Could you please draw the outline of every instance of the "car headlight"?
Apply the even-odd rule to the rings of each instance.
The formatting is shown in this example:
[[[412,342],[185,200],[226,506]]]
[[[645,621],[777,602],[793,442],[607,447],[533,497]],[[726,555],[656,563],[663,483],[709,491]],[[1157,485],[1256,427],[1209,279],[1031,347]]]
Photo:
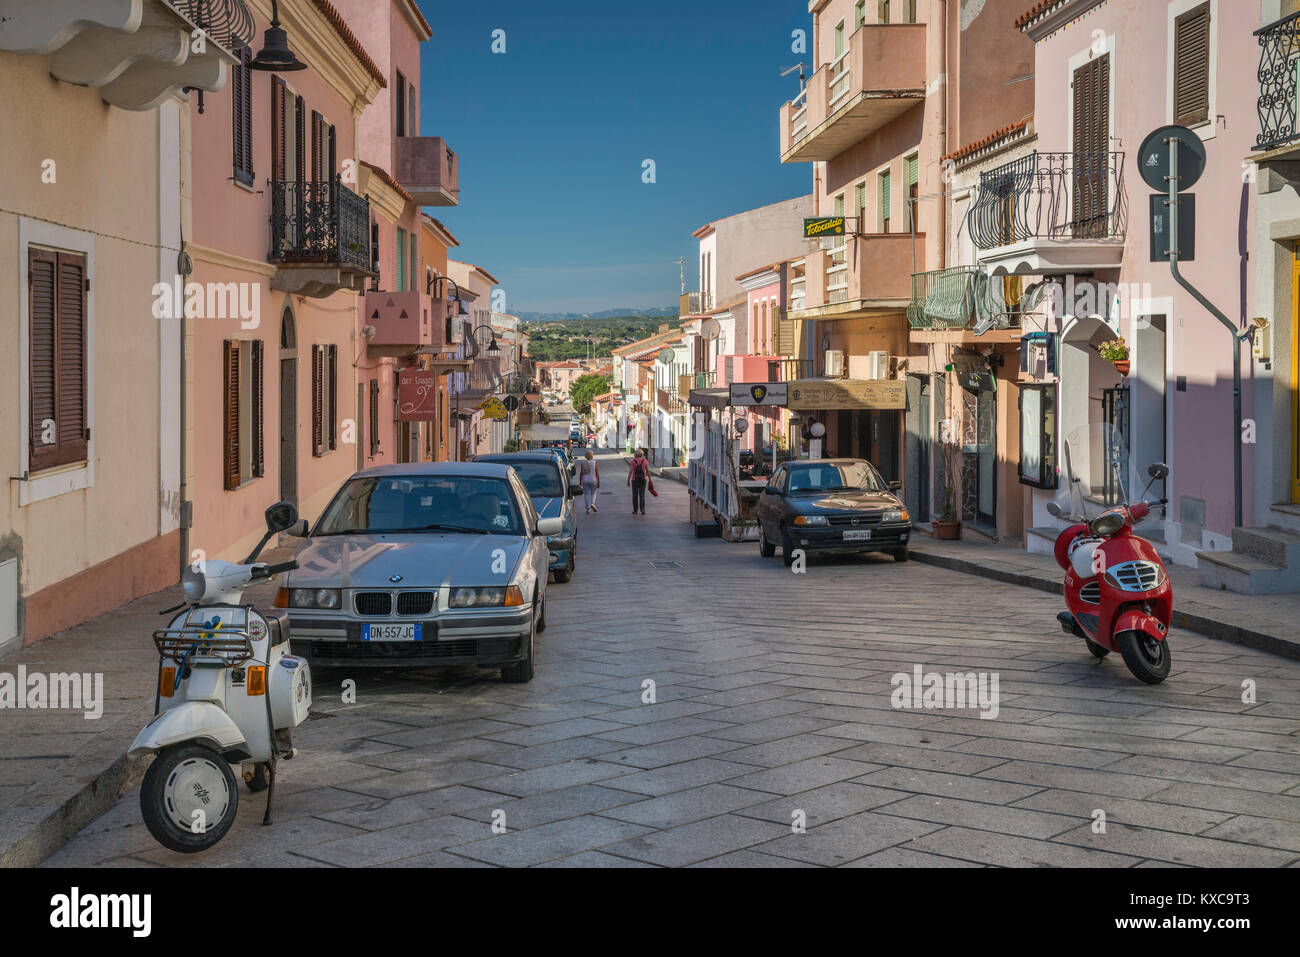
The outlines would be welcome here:
[[[882,516],[882,522],[893,522],[910,521],[910,516],[906,508],[900,509],[889,509],[884,512]]]
[[[823,515],[799,515],[794,520],[795,525],[806,525],[824,526],[828,524],[828,519]]]
[[[341,608],[341,593],[339,589],[333,589],[291,588],[289,596],[289,607],[294,608],[321,609],[331,610]]]
[[[524,604],[521,589],[516,585],[504,586],[472,587],[457,587],[452,589],[449,600],[449,608],[520,606]]]

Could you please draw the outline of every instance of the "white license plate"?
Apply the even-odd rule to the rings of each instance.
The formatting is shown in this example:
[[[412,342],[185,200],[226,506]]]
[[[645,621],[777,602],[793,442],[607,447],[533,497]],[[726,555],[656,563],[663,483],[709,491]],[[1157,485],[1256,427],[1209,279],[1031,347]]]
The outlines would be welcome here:
[[[843,534],[844,540],[869,540],[872,536],[872,530],[846,530]]]
[[[422,625],[418,623],[406,623],[404,624],[362,624],[362,641],[422,641]]]

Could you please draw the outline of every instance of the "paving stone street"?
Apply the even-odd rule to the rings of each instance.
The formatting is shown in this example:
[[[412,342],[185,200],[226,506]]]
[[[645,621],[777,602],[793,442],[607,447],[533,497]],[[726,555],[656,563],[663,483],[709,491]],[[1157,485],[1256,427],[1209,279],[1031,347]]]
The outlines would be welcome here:
[[[1143,686],[1114,656],[1100,663],[1056,625],[1059,597],[886,555],[813,560],[802,575],[758,554],[758,545],[696,539],[686,518],[686,487],[662,478],[644,517],[631,515],[621,459],[606,455],[599,513],[580,517],[578,569],[572,583],[551,585],[535,678],[527,685],[504,684],[494,672],[315,669],[313,717],[293,733],[300,755],[280,768],[275,826],[260,827],[264,795],[242,794],[238,822],[214,849],[189,856],[165,850],[146,832],[135,788],[45,861],[46,866],[937,866],[1294,866],[1300,862],[1300,663],[1176,629],[1170,635],[1175,670],[1163,685]],[[893,707],[891,677],[920,670],[997,675],[998,710]],[[340,700],[346,679],[358,683],[355,704]],[[1254,683],[1256,702],[1242,703],[1246,680]]]

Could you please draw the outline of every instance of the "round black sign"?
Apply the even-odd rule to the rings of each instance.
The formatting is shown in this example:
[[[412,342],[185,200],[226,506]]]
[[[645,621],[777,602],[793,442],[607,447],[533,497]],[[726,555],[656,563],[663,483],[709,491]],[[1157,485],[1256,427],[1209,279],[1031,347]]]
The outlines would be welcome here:
[[[515,411],[520,405],[519,399],[514,396],[507,396],[502,400],[505,407],[508,411]]]
[[[1175,139],[1179,142],[1178,155],[1178,190],[1183,191],[1189,190],[1201,178],[1206,162],[1206,150],[1198,134],[1181,126],[1167,126],[1156,129],[1143,140],[1138,156],[1139,170],[1144,181],[1153,189],[1166,194],[1169,188],[1170,146],[1167,140]]]

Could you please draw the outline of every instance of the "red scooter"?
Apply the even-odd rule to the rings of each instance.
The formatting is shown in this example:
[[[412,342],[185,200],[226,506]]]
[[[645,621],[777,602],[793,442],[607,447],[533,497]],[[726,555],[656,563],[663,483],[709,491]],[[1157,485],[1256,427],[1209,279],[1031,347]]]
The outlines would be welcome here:
[[[1118,650],[1131,672],[1144,683],[1158,684],[1169,675],[1172,661],[1166,635],[1172,619],[1172,590],[1166,568],[1151,544],[1133,532],[1134,526],[1148,516],[1152,507],[1167,505],[1167,499],[1145,502],[1146,490],[1169,475],[1168,465],[1156,462],[1148,470],[1150,481],[1138,504],[1128,505],[1123,488],[1128,456],[1117,433],[1107,426],[1093,426],[1073,434],[1066,444],[1067,474],[1070,482],[1070,513],[1054,500],[1046,508],[1054,517],[1076,521],[1059,535],[1054,548],[1057,563],[1066,571],[1065,597],[1068,610],[1057,615],[1063,631],[1083,638],[1092,654],[1101,659]],[[1088,505],[1101,511],[1089,519]],[[1099,460],[1097,468],[1087,467],[1089,460]],[[1087,481],[1091,475],[1100,475],[1101,482]]]

